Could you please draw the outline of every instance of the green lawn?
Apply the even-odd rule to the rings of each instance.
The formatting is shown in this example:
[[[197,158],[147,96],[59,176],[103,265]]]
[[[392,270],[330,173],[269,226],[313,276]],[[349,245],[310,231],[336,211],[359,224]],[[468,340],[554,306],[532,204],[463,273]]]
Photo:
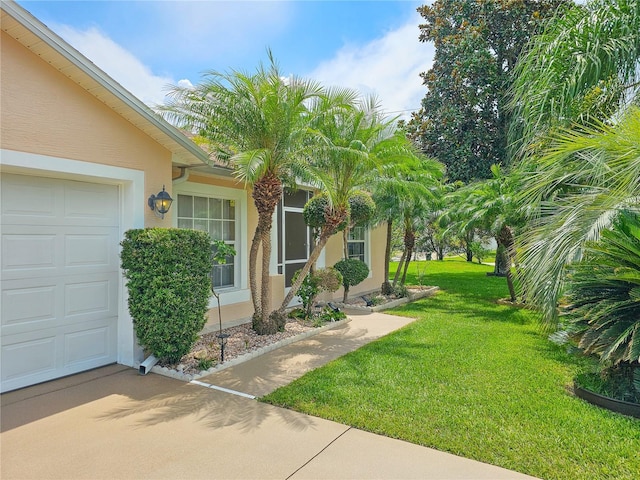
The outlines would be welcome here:
[[[640,479],[640,422],[597,408],[571,396],[566,389],[583,361],[568,355],[565,348],[551,344],[536,326],[533,312],[495,304],[495,299],[507,296],[505,279],[485,276],[493,268],[456,259],[443,262],[422,262],[423,283],[440,286],[442,291],[434,297],[408,304],[389,313],[415,317],[417,321],[401,330],[362,348],[306,375],[297,381],[265,397],[265,401],[381,434],[475,459],[546,479]],[[417,283],[415,264],[406,283]]]

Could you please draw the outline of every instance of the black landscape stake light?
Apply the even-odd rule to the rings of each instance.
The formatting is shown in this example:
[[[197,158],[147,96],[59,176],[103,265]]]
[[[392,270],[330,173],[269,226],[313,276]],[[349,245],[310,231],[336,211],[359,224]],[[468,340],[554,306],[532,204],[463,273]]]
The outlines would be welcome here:
[[[216,335],[221,348],[221,363],[224,363],[224,352],[227,341],[230,336],[230,334],[224,333],[220,333]]]

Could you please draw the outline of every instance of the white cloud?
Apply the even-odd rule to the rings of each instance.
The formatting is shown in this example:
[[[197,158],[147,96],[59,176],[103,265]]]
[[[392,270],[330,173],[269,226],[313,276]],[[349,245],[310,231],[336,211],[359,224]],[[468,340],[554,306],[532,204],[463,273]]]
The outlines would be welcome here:
[[[116,43],[96,28],[92,28],[82,31],[63,25],[54,27],[55,31],[96,65],[119,83],[126,89],[149,106],[164,103],[167,86],[176,82],[172,79],[167,77],[155,75],[151,70],[127,50]]]
[[[434,52],[434,44],[418,42],[420,17],[416,15],[402,27],[389,32],[385,35],[364,45],[344,45],[332,59],[324,62],[306,76],[319,81],[323,84],[355,88],[363,94],[375,94],[381,102],[384,110],[395,115],[400,115],[404,118],[409,118],[411,110],[419,109],[421,100],[427,91],[419,74],[430,69],[433,60]]]

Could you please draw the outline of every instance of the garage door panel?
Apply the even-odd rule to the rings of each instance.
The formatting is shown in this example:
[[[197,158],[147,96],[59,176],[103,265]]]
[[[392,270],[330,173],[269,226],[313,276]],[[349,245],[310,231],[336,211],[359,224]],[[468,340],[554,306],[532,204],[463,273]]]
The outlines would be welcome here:
[[[114,272],[107,273],[84,275],[73,275],[62,277],[2,281],[2,306],[1,331],[3,336],[23,333],[27,331],[34,332],[57,325],[61,326],[93,321],[105,317],[117,317],[118,274]]]
[[[115,311],[116,303],[113,298],[116,293],[116,278],[111,278],[89,281],[84,281],[77,283],[69,283],[65,285],[65,317],[81,316],[85,319],[90,316],[95,315],[115,315]]]
[[[56,311],[56,299],[60,297],[59,288],[55,285],[44,285],[40,286],[30,286],[26,288],[2,288],[1,321],[3,335],[10,334],[12,329],[17,334],[22,329],[40,329],[49,327],[59,315]]]
[[[43,337],[36,340],[19,341],[10,345],[2,346],[2,380],[4,388],[6,380],[17,382],[21,379],[28,382],[31,378],[45,376],[53,374],[56,369],[56,336],[52,335],[48,337]]]
[[[108,360],[115,361],[115,352],[111,351],[112,342],[111,337],[114,332],[107,326],[75,332],[65,335],[64,340],[64,363],[65,367],[71,367],[89,362],[104,361]]]
[[[117,240],[115,236],[116,231],[110,232],[106,230],[103,234],[67,234],[64,239],[65,247],[65,267],[84,267],[95,266],[117,268],[114,262],[114,251]]]
[[[120,211],[118,186],[114,186],[21,175],[2,174],[1,198],[2,227],[0,255],[1,279],[0,309],[1,315],[1,391],[7,391],[114,362],[117,358],[118,289],[120,278],[118,249],[120,232],[118,222]]]
[[[56,235],[44,233],[11,233],[12,228],[3,226],[2,241],[2,267],[4,275],[11,274],[11,271],[17,271],[51,269],[55,269],[59,261],[56,257]]]
[[[54,276],[76,274],[90,274],[107,270],[115,272],[119,269],[118,247],[119,243],[119,232],[117,227],[62,227],[66,230],[61,233],[60,227],[50,226],[2,225],[2,279],[39,278],[43,276]]]
[[[53,185],[44,183],[38,179],[34,182],[30,177],[18,176],[5,176],[8,178],[3,179],[1,200],[2,202],[1,210],[3,218],[7,221],[14,221],[17,219],[21,222],[28,222],[41,221],[45,218],[52,222],[57,216],[57,205],[59,201],[58,197],[57,188]]]
[[[118,224],[118,208],[113,208],[118,206],[118,200],[117,191],[112,186],[106,185],[91,185],[74,182],[68,182],[65,189],[65,202],[64,215],[65,219],[64,223],[70,225],[77,224],[93,226],[108,225],[114,226]]]
[[[89,369],[116,361],[117,355],[115,344],[116,318],[104,318],[97,321],[67,325],[38,331],[38,338],[34,340],[32,332],[2,337],[2,390],[6,391]]]

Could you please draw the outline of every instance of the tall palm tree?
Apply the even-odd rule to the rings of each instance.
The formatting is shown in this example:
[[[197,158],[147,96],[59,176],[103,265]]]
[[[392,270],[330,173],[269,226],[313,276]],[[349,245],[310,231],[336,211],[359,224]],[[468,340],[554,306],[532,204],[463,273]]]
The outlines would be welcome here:
[[[585,241],[597,239],[600,230],[608,226],[621,208],[637,208],[640,191],[640,115],[637,105],[640,100],[640,3],[636,0],[597,0],[569,10],[553,21],[543,35],[535,38],[517,67],[511,105],[514,110],[511,140],[525,178],[522,201],[534,207],[535,215],[530,218],[531,227],[522,236],[522,277],[530,302],[541,308],[546,325],[556,325],[558,299],[562,292],[566,265],[580,259]]]
[[[393,287],[389,280],[392,234],[393,225],[395,221],[402,221],[406,232],[413,232],[414,241],[411,240],[411,234],[405,235],[406,239],[403,257],[411,244],[415,241],[415,233],[413,229],[412,214],[417,212],[411,212],[414,205],[419,204],[431,209],[434,203],[434,189],[441,179],[444,173],[444,165],[417,152],[411,143],[405,143],[402,155],[398,155],[399,150],[394,154],[395,162],[384,162],[381,168],[371,184],[377,209],[378,222],[386,224],[385,275],[381,290],[385,294],[392,293]],[[428,207],[422,204],[428,202]]]
[[[211,71],[206,73],[203,82],[192,88],[174,86],[170,93],[170,101],[159,110],[165,117],[179,126],[190,130],[206,140],[217,157],[231,165],[239,178],[252,187],[252,195],[258,214],[258,222],[250,249],[249,264],[251,297],[254,309],[254,329],[261,334],[275,333],[277,326],[269,320],[271,291],[269,266],[271,249],[271,230],[273,213],[281,197],[284,186],[295,185],[297,180],[309,178],[307,166],[309,141],[309,104],[324,93],[319,83],[294,77],[283,77],[270,51],[269,66],[260,65],[255,73],[249,74],[237,71],[226,73]],[[258,251],[262,246],[262,276],[259,290],[257,279]]]
[[[498,248],[495,263],[499,263],[499,254],[504,256],[503,262],[506,266],[504,273],[509,290],[511,302],[515,302],[517,297],[512,274],[511,267],[516,261],[516,243],[514,230],[523,223],[524,213],[521,206],[516,199],[516,193],[519,188],[520,179],[516,174],[505,175],[499,165],[492,165],[491,170],[493,177],[464,187],[458,192],[458,196],[465,198],[457,208],[461,213],[462,224],[468,223],[475,227],[480,225],[482,229],[490,233],[495,238]]]
[[[277,312],[281,315],[295,295],[298,289],[330,237],[349,223],[349,201],[353,194],[361,190],[368,180],[374,178],[379,162],[378,155],[399,141],[394,129],[394,120],[385,119],[381,109],[375,97],[362,98],[351,107],[345,102],[334,102],[329,95],[329,100],[320,100],[315,107],[311,124],[318,140],[315,145],[322,145],[313,151],[314,157],[308,170],[316,180],[327,201],[325,216],[318,239],[310,256]],[[348,97],[348,92],[342,92],[339,97]]]

